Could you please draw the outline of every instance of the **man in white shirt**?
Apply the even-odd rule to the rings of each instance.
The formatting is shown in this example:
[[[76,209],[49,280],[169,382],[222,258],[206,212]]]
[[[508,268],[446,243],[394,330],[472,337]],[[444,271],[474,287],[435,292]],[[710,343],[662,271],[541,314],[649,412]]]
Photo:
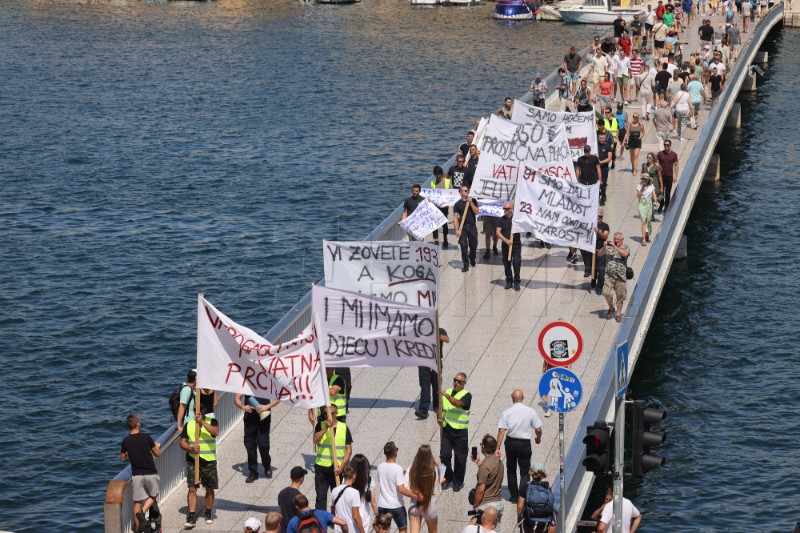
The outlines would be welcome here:
[[[641,521],[641,514],[628,498],[623,498],[622,509],[622,533],[635,533],[638,528]],[[614,500],[607,502],[604,508],[599,522],[597,528],[597,533],[612,533],[613,514]],[[614,490],[610,487],[609,492]]]
[[[477,521],[474,517],[470,522],[462,531],[462,533],[495,533],[495,529],[498,516],[498,512],[496,508],[492,507],[487,507],[483,512],[480,525],[477,525]]]
[[[405,476],[402,467],[396,463],[398,449],[393,441],[388,441],[383,448],[386,460],[377,467],[377,476],[379,484],[378,513],[390,513],[398,529],[402,533],[407,530],[407,513],[404,503],[403,496],[420,500],[420,495],[416,495],[405,486]]]
[[[623,50],[620,50],[615,61],[616,82],[619,89],[618,95],[620,101],[629,101],[631,99],[628,93],[630,72],[630,61]]]
[[[535,433],[535,443],[540,444],[542,435],[542,423],[535,410],[524,404],[524,394],[519,388],[511,393],[512,406],[506,409],[502,414],[498,427],[496,456],[501,457],[501,446],[505,438],[505,447],[507,459],[507,484],[511,497],[511,502],[516,503],[519,496],[519,487],[516,472],[518,466],[520,470],[520,481],[526,484],[529,480],[532,453],[531,444],[531,436]]]

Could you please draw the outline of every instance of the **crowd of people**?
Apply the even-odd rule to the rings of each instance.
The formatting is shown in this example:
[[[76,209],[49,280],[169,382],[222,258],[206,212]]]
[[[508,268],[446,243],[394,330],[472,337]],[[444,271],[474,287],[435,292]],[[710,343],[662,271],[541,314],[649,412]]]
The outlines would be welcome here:
[[[314,495],[304,495],[303,484],[309,472],[303,465],[290,468],[289,485],[278,494],[278,511],[245,520],[244,533],[322,533],[331,525],[337,533],[389,532],[393,524],[401,532],[419,533],[424,522],[430,533],[437,532],[438,518],[435,495],[448,489],[459,493],[466,485],[466,467],[470,458],[479,468],[468,498],[475,516],[464,532],[492,533],[503,520],[503,482],[517,511],[515,521],[525,533],[553,531],[556,517],[543,463],[533,460],[533,445],[542,442],[542,424],[535,410],[525,405],[523,391],[515,390],[498,424],[497,436],[486,434],[470,456],[468,448],[472,396],[466,388],[467,374],[460,372],[454,375],[452,387],[439,389],[437,372],[419,367],[420,399],[416,417],[425,420],[433,410],[442,429],[438,460],[429,444],[420,445],[408,470],[397,463],[398,445],[389,441],[383,446],[384,461],[373,470],[366,455],[358,452],[346,420],[352,386],[349,369],[327,369],[331,407],[309,411],[308,418],[314,429]],[[596,112],[598,151],[587,145],[575,163],[576,179],[585,185],[600,183],[600,205],[605,206],[610,174],[627,149],[632,176],[640,178],[635,190],[641,226],[641,247],[652,242],[652,222],[669,207],[673,189],[679,176],[679,160],[672,148],[673,132],[681,142],[690,128],[697,128],[701,104],[715,105],[742,40],[752,21],[762,15],[766,6],[756,0],[729,1],[683,0],[679,3],[658,1],[656,9],[648,5],[642,21],[637,15],[629,26],[620,16],[614,24],[614,38],[595,38],[584,66],[584,58],[571,46],[558,72],[557,97],[559,110]],[[204,487],[203,519],[213,525],[215,496],[218,484],[216,439],[220,429],[213,413],[218,401],[216,392],[197,388],[197,373],[192,369],[179,392],[176,419],[182,449],[186,452],[187,486],[186,529],[197,526],[197,488]],[[480,154],[470,130],[450,169],[434,168],[430,189],[457,189],[461,198],[453,207],[453,229],[460,249],[463,273],[477,266],[479,205],[469,194]],[[579,251],[591,289],[604,296],[608,308],[604,318],[622,320],[631,251],[620,231],[612,234],[601,206],[595,226],[595,253]],[[146,531],[161,520],[158,507],[159,481],[154,459],[160,455],[160,445],[142,431],[139,416],[133,413],[125,419],[130,432],[121,443],[120,460],[131,462],[135,531]],[[270,412],[278,400],[236,395],[233,402],[243,413],[247,484],[259,480],[259,463],[266,479],[273,476],[270,452]],[[513,202],[504,203],[502,217],[482,217],[485,250],[483,261],[501,254],[507,289],[521,290],[521,234],[512,232]],[[698,28],[700,48],[684,58],[682,37],[695,16],[706,16],[707,4],[710,17],[724,17],[724,23],[715,27],[707,17]],[[538,72],[530,88],[534,104],[544,108],[549,89]],[[660,150],[646,154],[640,167],[639,154],[651,120]],[[624,500],[625,528],[634,533],[642,517],[629,500]],[[598,531],[609,531],[611,518],[610,495],[597,511]],[[410,216],[424,199],[418,184],[404,203],[403,218]],[[433,233],[434,243],[449,248],[447,223]],[[512,120],[512,100],[507,98],[497,114]],[[573,265],[579,261],[578,249],[568,249],[566,262]],[[440,329],[441,343],[450,342],[446,330]],[[538,240],[538,247],[550,249],[552,244]],[[629,108],[638,101],[641,110]],[[448,207],[440,207],[447,218]]]

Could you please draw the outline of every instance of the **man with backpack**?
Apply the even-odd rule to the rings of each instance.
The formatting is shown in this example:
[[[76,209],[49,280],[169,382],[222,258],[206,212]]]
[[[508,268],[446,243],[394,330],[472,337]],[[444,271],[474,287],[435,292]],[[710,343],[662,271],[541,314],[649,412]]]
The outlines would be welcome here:
[[[338,525],[343,528],[343,533],[347,533],[347,523],[340,518],[335,517],[329,512],[323,509],[310,509],[307,497],[303,493],[294,497],[294,504],[297,510],[297,516],[293,517],[287,526],[287,533],[326,533],[329,525],[332,524]]]
[[[548,482],[543,480],[547,477],[543,464],[537,462],[532,465],[530,471],[530,482],[522,481],[519,488],[519,498],[517,504],[518,523],[522,525],[523,533],[554,533],[556,528],[554,505],[554,496]]]
[[[195,391],[197,374],[195,370],[190,370],[187,374],[187,380],[178,389],[174,390],[170,398],[170,407],[178,426],[178,432],[182,432],[185,424],[189,421],[195,418],[194,408],[195,398]]]

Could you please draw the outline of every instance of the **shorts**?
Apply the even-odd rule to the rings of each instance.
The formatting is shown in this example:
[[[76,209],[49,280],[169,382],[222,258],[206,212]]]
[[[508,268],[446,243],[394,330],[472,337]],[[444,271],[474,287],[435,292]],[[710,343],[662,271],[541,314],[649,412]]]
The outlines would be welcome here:
[[[391,514],[394,521],[398,529],[402,529],[407,528],[408,522],[408,516],[405,507],[402,507],[394,509],[389,509],[381,507],[378,507],[378,513],[382,514],[387,513]]]
[[[694,102],[692,103],[694,110],[695,111],[693,112],[698,113],[701,105],[701,102]]]
[[[627,295],[626,280],[619,280],[606,276],[602,294],[608,299],[612,298],[615,296],[618,303],[625,301]]]
[[[603,78],[602,76],[595,74],[592,80],[594,85],[599,85],[601,82]]]
[[[646,31],[649,32],[653,30],[654,25],[652,24],[645,23],[644,26]]]
[[[665,44],[665,41],[654,40],[654,47],[657,49],[663,49]]]
[[[151,474],[147,475],[136,475],[132,476],[132,487],[133,501],[137,502],[142,501],[150,497],[154,498],[158,496],[160,479],[158,474]]]
[[[628,148],[631,149],[640,149],[642,144],[641,138],[631,138],[629,139]]]
[[[627,86],[628,84],[628,76],[619,76],[617,79],[618,82],[620,86]]]
[[[489,236],[495,236],[498,227],[499,221],[499,217],[483,217],[483,234]]]
[[[411,504],[409,507],[408,512],[409,516],[416,517],[420,517],[426,520],[433,520],[438,518],[438,512],[434,501],[431,501],[429,505],[427,510],[423,510],[419,507],[417,502],[412,500]]]
[[[573,83],[577,83],[579,79],[579,73],[575,72],[576,73],[568,72],[567,72],[566,76],[569,81]]]
[[[712,90],[711,92],[711,96],[714,98],[718,97],[721,93],[721,89],[719,90]]]
[[[200,484],[207,489],[217,490],[219,485],[218,478],[217,465],[216,461],[202,462],[201,460],[200,465]],[[190,489],[195,487],[194,482],[195,473],[194,464],[194,459],[187,458],[187,485]]]

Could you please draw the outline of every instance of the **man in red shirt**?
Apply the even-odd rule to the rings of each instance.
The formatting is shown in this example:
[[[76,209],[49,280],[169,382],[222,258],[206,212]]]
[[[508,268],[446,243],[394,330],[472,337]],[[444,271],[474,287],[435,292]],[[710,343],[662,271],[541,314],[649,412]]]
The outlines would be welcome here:
[[[677,154],[671,150],[671,140],[664,140],[664,149],[657,154],[658,161],[661,168],[664,191],[664,199],[659,206],[657,212],[660,213],[668,208],[670,202],[673,183],[676,182],[679,175],[679,164]]]

